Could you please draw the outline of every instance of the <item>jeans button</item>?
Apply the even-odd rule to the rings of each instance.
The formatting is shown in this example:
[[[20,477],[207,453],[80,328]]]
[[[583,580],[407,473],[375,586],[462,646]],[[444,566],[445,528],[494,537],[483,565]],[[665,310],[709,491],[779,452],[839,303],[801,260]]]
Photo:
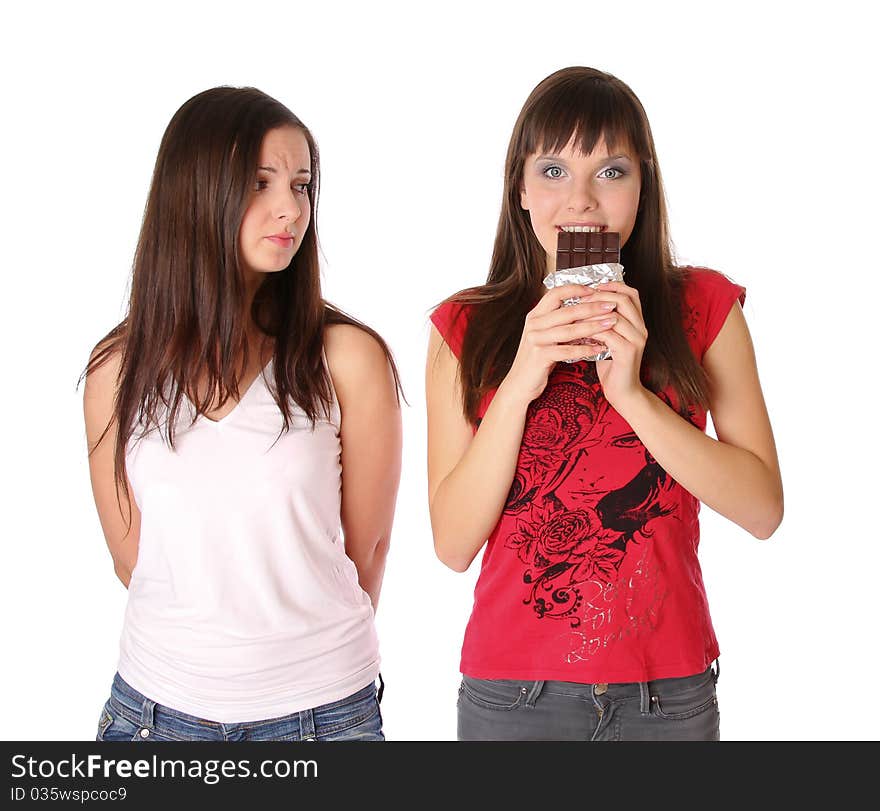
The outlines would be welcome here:
[[[140,730],[140,737],[145,738],[149,737],[150,733],[149,729],[144,728]]]
[[[594,691],[596,695],[601,695],[607,692],[608,687],[608,683],[599,683],[594,686]]]

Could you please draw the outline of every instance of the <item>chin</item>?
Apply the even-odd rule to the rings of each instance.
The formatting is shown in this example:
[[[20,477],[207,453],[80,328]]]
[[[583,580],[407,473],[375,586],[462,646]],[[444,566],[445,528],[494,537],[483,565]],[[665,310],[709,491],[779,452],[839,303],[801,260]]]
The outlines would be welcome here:
[[[275,273],[284,270],[290,265],[293,260],[292,256],[286,259],[280,258],[275,258],[274,261],[269,262],[261,268],[261,271],[265,273]]]

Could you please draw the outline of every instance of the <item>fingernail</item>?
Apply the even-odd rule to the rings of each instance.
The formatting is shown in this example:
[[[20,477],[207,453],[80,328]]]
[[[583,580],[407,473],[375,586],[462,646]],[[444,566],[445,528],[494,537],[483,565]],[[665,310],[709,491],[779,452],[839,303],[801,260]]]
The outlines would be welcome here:
[[[616,305],[612,303],[603,303],[600,305],[600,309],[608,311],[608,310],[612,310],[614,309]]]
[[[612,318],[608,318],[610,319],[605,319],[599,322],[603,326],[610,326],[616,323],[616,319]]]

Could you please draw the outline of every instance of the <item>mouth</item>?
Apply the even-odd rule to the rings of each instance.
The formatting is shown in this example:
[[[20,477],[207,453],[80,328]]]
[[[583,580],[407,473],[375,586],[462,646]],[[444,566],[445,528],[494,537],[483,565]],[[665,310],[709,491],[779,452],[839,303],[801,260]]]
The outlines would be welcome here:
[[[557,232],[562,231],[572,233],[600,233],[606,231],[608,227],[607,225],[587,224],[569,224],[557,226],[556,227]]]
[[[270,242],[282,247],[290,247],[294,240],[294,236],[290,234],[277,234],[266,237]]]

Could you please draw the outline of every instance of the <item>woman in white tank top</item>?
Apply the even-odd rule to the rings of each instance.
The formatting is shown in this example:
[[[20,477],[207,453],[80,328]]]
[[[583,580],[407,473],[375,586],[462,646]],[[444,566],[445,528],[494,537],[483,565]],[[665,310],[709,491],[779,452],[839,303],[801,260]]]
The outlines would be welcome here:
[[[318,151],[309,130],[285,106],[255,89],[221,87],[198,94],[177,110],[162,139],[136,253],[127,317],[96,345],[86,369],[84,402],[91,480],[100,521],[119,579],[129,588],[117,673],[99,722],[98,740],[384,740],[376,690],[380,654],[373,621],[388,548],[400,471],[401,439],[398,374],[386,344],[375,332],[325,302],[320,293],[316,217],[319,181]]]

